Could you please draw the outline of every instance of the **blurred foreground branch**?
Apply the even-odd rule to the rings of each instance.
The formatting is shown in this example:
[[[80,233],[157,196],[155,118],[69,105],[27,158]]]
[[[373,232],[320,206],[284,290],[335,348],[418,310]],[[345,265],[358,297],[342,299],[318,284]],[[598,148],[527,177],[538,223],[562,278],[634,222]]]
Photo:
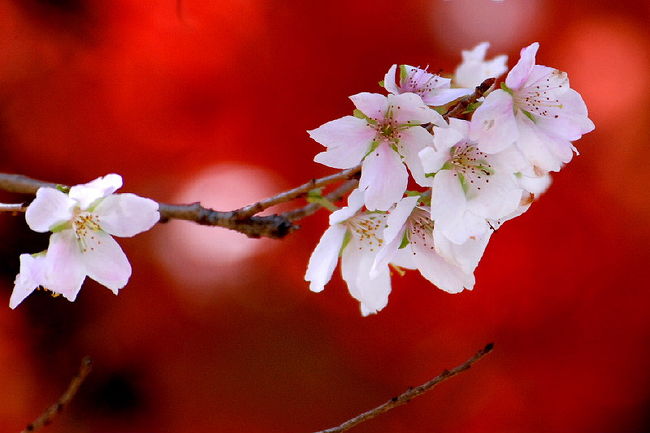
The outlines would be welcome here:
[[[450,370],[445,370],[439,375],[427,382],[419,386],[410,388],[405,392],[370,410],[354,417],[336,427],[331,428],[319,431],[314,433],[339,433],[350,429],[381,414],[407,403],[411,400],[429,391],[440,383],[445,381],[458,374],[471,368],[471,366],[493,350],[493,343],[490,343],[480,350],[472,357],[462,364]]]
[[[84,357],[81,362],[81,365],[78,373],[71,381],[68,387],[58,400],[58,401],[44,411],[37,419],[27,426],[21,433],[29,433],[34,432],[45,426],[49,425],[56,416],[68,405],[75,395],[81,385],[92,369],[92,360],[88,357]]]

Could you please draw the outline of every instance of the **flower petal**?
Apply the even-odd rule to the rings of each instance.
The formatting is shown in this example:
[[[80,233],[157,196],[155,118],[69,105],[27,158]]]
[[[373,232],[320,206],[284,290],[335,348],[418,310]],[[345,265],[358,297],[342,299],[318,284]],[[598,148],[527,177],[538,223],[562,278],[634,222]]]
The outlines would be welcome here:
[[[14,282],[14,288],[10,300],[9,308],[14,309],[39,286],[44,284],[44,255],[33,256],[30,254],[20,254],[20,270]]]
[[[385,118],[388,108],[388,101],[387,97],[381,94],[364,92],[353,95],[349,97],[357,109],[367,116],[377,121],[381,121]]]
[[[535,60],[536,54],[539,48],[539,42],[535,42],[530,45],[522,49],[520,53],[520,59],[518,62],[507,75],[505,83],[510,89],[517,90],[524,86],[530,75],[535,64]]]
[[[110,289],[115,294],[126,285],[132,272],[130,264],[126,256],[116,241],[108,234],[101,231],[97,231],[83,238],[85,243],[82,258],[87,275],[94,280]]]
[[[474,283],[474,278],[473,274],[467,274],[459,267],[447,261],[435,251],[433,237],[429,233],[426,240],[421,238],[421,239],[410,244],[413,254],[413,259],[421,275],[435,285],[440,289],[449,293],[459,293],[465,288],[472,290]]]
[[[343,250],[341,262],[341,269],[343,278],[347,283],[350,294],[361,303],[361,311],[363,316],[375,313],[386,306],[391,288],[390,275],[387,267],[378,270],[377,275],[373,278],[370,277],[370,272],[375,258],[375,254],[369,254],[366,249],[357,245],[359,241],[353,239],[347,247]]]
[[[363,207],[364,203],[364,196],[365,194],[363,190],[358,188],[353,190],[348,197],[348,206],[342,208],[334,212],[330,215],[329,220],[330,225],[340,223],[352,217]]]
[[[408,175],[406,169],[400,159],[398,154],[394,151],[385,143],[381,143],[377,149],[371,153],[364,159],[360,181],[359,188],[365,191],[365,201],[366,207],[370,210],[378,210],[385,211],[401,199],[406,189],[408,180]]]
[[[397,95],[388,95],[388,102],[393,110],[393,117],[400,125],[411,124],[416,125],[436,122],[440,123],[440,114],[426,105],[420,96],[414,93],[405,93]]]
[[[346,231],[346,227],[340,224],[336,224],[329,227],[323,234],[318,244],[311,255],[305,276],[305,280],[310,282],[310,290],[314,292],[319,292],[323,290],[325,285],[330,281],[333,272],[336,266],[345,235]]]
[[[415,181],[421,186],[431,186],[431,179],[426,177],[424,169],[419,154],[423,149],[433,145],[433,137],[425,128],[415,126],[404,130],[400,134],[400,140],[398,146],[399,152],[412,175]]]
[[[82,210],[86,210],[97,200],[111,194],[121,187],[123,183],[120,175],[116,174],[108,174],[85,184],[77,185],[70,188],[69,197],[77,202],[79,206]]]
[[[159,205],[155,201],[129,193],[123,194],[113,194],[102,200],[96,208],[95,212],[99,218],[99,223],[103,231],[115,236],[126,237],[130,237],[142,232],[148,230],[159,221],[160,217],[158,209]]]
[[[37,232],[47,232],[53,227],[72,218],[75,201],[70,199],[67,194],[52,188],[47,187],[38,189],[35,200],[27,207],[25,218],[27,223],[31,229]]]
[[[331,121],[314,130],[308,131],[311,138],[327,147],[327,150],[316,155],[313,161],[335,168],[349,168],[358,164],[367,152],[376,133],[375,129],[365,120],[350,116],[345,117]]]
[[[495,90],[488,95],[482,105],[473,114],[470,127],[470,139],[478,143],[480,150],[486,153],[495,153],[503,150],[511,145],[515,142],[518,136],[517,124],[515,118],[513,108],[513,99],[511,95],[502,90]]]
[[[47,256],[45,276],[46,288],[54,292],[62,295],[70,301],[74,301],[81,287],[86,275],[86,271],[85,266],[82,260],[82,254],[76,237],[73,230],[64,230],[51,235],[46,257]]]
[[[435,249],[438,253],[449,262],[458,266],[467,274],[472,274],[477,266],[482,257],[491,235],[493,231],[489,230],[483,235],[475,238],[471,238],[462,244],[457,244],[448,240],[441,231],[434,228]]]
[[[396,81],[396,77],[397,65],[395,64],[390,67],[388,71],[385,75],[383,83],[385,88],[388,92],[393,94],[397,94],[401,93],[400,89],[397,86]]]

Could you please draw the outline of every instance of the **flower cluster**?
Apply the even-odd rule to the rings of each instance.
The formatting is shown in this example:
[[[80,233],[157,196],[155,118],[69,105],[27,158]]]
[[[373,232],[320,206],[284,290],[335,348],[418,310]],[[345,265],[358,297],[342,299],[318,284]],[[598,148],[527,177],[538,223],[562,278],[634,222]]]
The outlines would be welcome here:
[[[20,259],[20,268],[10,300],[10,307],[14,308],[39,286],[74,302],[86,276],[107,287],[115,293],[127,283],[131,273],[131,267],[126,256],[112,236],[130,237],[149,229],[159,220],[158,204],[154,201],[131,194],[113,194],[122,184],[122,178],[116,174],[110,174],[88,183],[71,187],[67,193],[55,188],[40,188],[26,212],[26,221],[30,228],[37,232],[52,232],[47,250],[36,254],[21,254]]]
[[[327,149],[316,155],[315,161],[334,168],[345,169],[361,164],[359,187],[350,194],[348,205],[330,215],[330,225],[311,256],[305,277],[313,291],[321,291],[330,279],[340,256],[342,274],[352,296],[360,302],[363,315],[374,313],[386,306],[391,288],[389,265],[400,272],[402,268],[417,269],[425,278],[444,291],[454,293],[474,287],[474,273],[492,233],[506,221],[525,212],[536,197],[550,185],[550,172],[559,171],[577,152],[572,142],[594,129],[581,96],[570,88],[566,72],[535,64],[538,42],[521,50],[520,59],[497,90],[489,91],[457,117],[440,115],[450,113],[455,101],[468,95],[487,78],[497,78],[507,71],[505,55],[486,61],[487,43],[481,43],[471,51],[463,51],[463,61],[451,79],[430,73],[426,69],[405,65],[392,65],[381,84],[389,94],[360,93],[350,97],[356,108],[353,115],[331,121],[308,133]],[[419,187],[417,191],[408,190],[409,173]]]

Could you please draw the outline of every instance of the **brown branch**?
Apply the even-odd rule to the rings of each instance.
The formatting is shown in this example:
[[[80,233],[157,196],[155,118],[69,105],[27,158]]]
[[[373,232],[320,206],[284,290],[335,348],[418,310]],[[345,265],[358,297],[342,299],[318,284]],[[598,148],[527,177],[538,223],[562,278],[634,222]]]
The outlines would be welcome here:
[[[81,365],[78,373],[71,381],[68,387],[58,400],[58,401],[48,408],[34,421],[26,426],[26,428],[20,433],[31,433],[36,431],[45,426],[49,425],[52,421],[70,402],[76,394],[79,388],[86,378],[92,369],[92,360],[88,357],[84,357],[81,362]]]
[[[0,203],[0,212],[14,212],[12,213],[24,212],[26,211],[26,207],[24,203],[20,203],[10,204]]]
[[[434,388],[438,384],[447,380],[454,376],[463,372],[471,368],[471,366],[493,350],[493,343],[490,343],[480,350],[472,357],[462,364],[450,370],[445,370],[439,375],[427,382],[419,386],[409,389],[398,396],[392,398],[383,404],[346,421],[338,426],[316,432],[317,433],[337,433],[345,431],[354,427],[359,424],[374,418],[381,414],[393,409],[404,404]]]
[[[465,112],[469,105],[475,103],[476,101],[487,93],[493,90],[496,83],[496,78],[488,78],[475,88],[475,91],[470,95],[463,98],[449,109],[443,116],[446,120],[452,117],[461,118],[465,117]]]

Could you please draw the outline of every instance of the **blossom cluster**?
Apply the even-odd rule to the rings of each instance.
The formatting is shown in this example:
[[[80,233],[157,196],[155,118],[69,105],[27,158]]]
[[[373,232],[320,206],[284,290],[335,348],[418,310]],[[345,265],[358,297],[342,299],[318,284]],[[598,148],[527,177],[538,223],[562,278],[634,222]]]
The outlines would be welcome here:
[[[122,185],[122,178],[116,174],[110,174],[81,185],[73,186],[68,190],[45,187],[38,190],[35,198],[26,211],[26,221],[30,228],[37,232],[52,232],[47,250],[34,254],[21,254],[20,259],[20,268],[10,300],[10,307],[14,308],[36,289],[41,287],[74,302],[86,276],[105,286],[115,293],[126,285],[131,274],[131,267],[126,256],[112,236],[130,237],[149,229],[159,220],[158,202],[131,194],[114,194]]]
[[[507,71],[506,56],[485,60],[488,43],[482,43],[470,51],[463,51],[463,61],[452,77],[444,77],[410,65],[393,65],[380,83],[388,94],[362,92],[350,97],[355,107],[354,114],[331,121],[309,132],[310,137],[327,148],[313,159],[329,167],[345,169],[361,164],[359,187],[349,195],[348,206],[330,214],[330,224],[311,256],[305,277],[312,291],[320,292],[329,281],[340,257],[342,275],[352,296],[359,301],[363,315],[375,313],[386,306],[391,288],[391,269],[417,269],[422,276],[444,291],[454,294],[475,287],[474,272],[493,232],[505,222],[525,212],[536,197],[547,189],[550,183],[549,173],[559,171],[577,152],[572,142],[594,129],[581,96],[569,86],[567,74],[551,67],[537,65],[535,59],[539,44],[534,43],[522,49],[519,60],[496,90],[491,89],[458,117],[446,116],[458,100],[471,94],[487,78],[498,78]],[[409,191],[410,180],[419,187]]]

